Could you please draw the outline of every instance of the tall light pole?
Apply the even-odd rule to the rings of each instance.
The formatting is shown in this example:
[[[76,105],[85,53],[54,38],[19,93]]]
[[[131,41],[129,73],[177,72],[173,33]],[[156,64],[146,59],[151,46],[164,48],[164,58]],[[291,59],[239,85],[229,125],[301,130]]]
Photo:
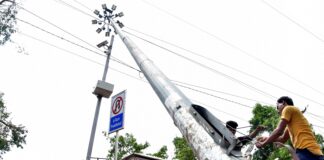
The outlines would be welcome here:
[[[201,160],[214,160],[218,159],[222,160],[235,159],[240,159],[239,156],[241,157],[241,152],[235,152],[233,149],[237,143],[235,137],[218,118],[214,117],[208,110],[203,107],[194,104],[169,80],[135,44],[131,39],[126,36],[121,32],[120,28],[124,26],[120,21],[114,21],[114,16],[108,18],[110,23],[123,42],[126,46],[144,75],[172,118],[175,124],[192,148],[197,158]],[[227,146],[225,142],[229,143]]]
[[[110,41],[110,43],[106,40],[102,42],[97,45],[98,48],[105,47],[106,51],[105,52],[107,56],[103,74],[102,80],[98,80],[96,87],[93,93],[97,96],[97,101],[95,113],[93,122],[91,132],[86,159],[86,160],[90,160],[92,152],[93,144],[95,136],[96,128],[99,114],[102,97],[107,98],[109,98],[113,91],[113,85],[109,83],[105,82],[108,70],[110,57],[114,40],[114,35],[112,35]],[[109,29],[110,24],[109,26],[110,21],[108,17],[112,16],[112,11],[107,8],[106,5],[101,5],[104,10],[103,14],[101,14],[97,9],[93,12],[101,19],[97,20],[92,20],[92,24],[97,24],[101,25],[96,31],[99,35],[102,31],[106,31],[104,36],[109,37],[110,35],[111,29]]]

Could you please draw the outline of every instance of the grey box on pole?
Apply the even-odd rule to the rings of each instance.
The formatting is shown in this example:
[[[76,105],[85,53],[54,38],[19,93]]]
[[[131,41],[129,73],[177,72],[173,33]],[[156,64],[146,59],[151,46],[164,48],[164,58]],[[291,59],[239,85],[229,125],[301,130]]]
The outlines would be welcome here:
[[[100,80],[98,80],[96,87],[93,93],[93,94],[107,98],[109,98],[113,91],[114,85]]]

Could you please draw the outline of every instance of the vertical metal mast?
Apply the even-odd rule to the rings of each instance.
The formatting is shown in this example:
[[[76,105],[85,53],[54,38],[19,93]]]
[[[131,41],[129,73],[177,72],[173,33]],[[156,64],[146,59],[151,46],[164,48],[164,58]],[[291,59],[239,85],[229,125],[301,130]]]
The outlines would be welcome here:
[[[128,37],[124,36],[117,25],[122,25],[119,21],[115,22],[110,18],[111,24],[128,49],[131,54],[145,76],[163,104],[173,120],[175,125],[177,126],[182,134],[187,140],[194,151],[198,159],[203,160],[214,160],[219,159],[223,160],[232,159],[235,157],[231,157],[226,154],[226,150],[216,143],[214,140],[201,124],[199,124],[192,113],[189,112],[192,107],[192,102],[170,81],[134,43]]]

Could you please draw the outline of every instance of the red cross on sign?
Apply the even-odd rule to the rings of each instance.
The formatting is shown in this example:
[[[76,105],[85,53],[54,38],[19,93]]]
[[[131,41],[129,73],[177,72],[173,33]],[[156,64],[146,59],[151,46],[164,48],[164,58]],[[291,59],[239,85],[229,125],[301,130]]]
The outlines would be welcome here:
[[[112,112],[114,115],[119,114],[123,107],[123,102],[124,104],[123,99],[123,97],[119,96],[120,97],[117,97],[114,101],[112,105]]]

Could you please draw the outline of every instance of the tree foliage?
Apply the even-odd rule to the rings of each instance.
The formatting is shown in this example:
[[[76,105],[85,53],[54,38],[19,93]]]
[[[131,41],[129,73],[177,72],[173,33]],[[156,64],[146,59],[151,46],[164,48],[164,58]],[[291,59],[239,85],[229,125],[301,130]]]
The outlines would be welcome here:
[[[175,147],[175,153],[174,151],[175,157],[172,159],[181,160],[194,160],[196,159],[194,153],[191,148],[188,144],[186,140],[182,137],[175,137],[173,141],[173,143]]]
[[[14,1],[16,0],[0,0],[0,45],[4,45],[7,41],[9,41],[12,34],[16,32],[15,24],[16,24],[17,5],[18,4]]]
[[[0,158],[1,160],[3,154],[9,151],[10,151],[12,146],[15,146],[19,148],[23,148],[23,144],[27,143],[26,142],[27,131],[24,126],[20,125],[22,124],[17,125],[13,124],[9,118],[10,117],[10,113],[6,111],[6,107],[2,99],[3,94],[1,94],[0,97]]]
[[[132,134],[126,133],[125,136],[118,136],[118,156],[117,154],[118,160],[119,160],[123,157],[130,154],[137,153],[143,153],[143,149],[144,150],[150,146],[151,145],[147,142],[143,143],[145,144],[139,143],[138,143],[136,139]],[[110,137],[109,136],[107,132],[103,132],[105,137],[109,140],[111,149],[108,150],[108,154],[107,157],[109,160],[113,160],[115,155],[115,148],[116,136]],[[164,146],[156,153],[151,154],[147,154],[150,155],[166,159],[168,157],[167,152],[167,148],[168,147]]]
[[[166,159],[168,158],[167,151],[167,146],[164,146],[161,148],[160,149],[158,152],[152,154],[148,154],[150,155],[161,158]]]

